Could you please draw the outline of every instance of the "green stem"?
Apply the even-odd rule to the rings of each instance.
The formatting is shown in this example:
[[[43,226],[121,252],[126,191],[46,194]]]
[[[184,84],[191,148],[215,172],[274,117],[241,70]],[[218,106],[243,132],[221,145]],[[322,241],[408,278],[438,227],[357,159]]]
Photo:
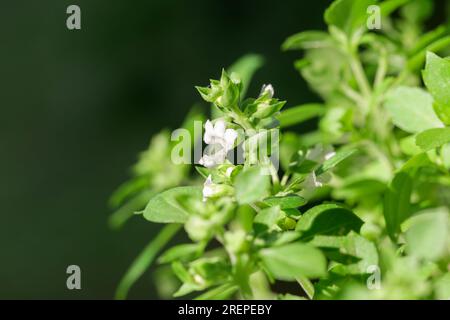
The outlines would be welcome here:
[[[169,224],[162,229],[159,233],[145,248],[142,252],[133,262],[119,284],[116,293],[115,298],[121,300],[126,298],[129,290],[134,283],[138,280],[151,264],[159,252],[175,235],[182,226],[178,224]]]
[[[251,123],[249,122],[245,116],[240,110],[235,108],[235,109],[231,114],[231,115],[236,123],[246,130],[254,129]]]
[[[387,55],[386,50],[382,50],[382,52],[379,59],[378,66],[376,74],[374,83],[374,87],[377,88],[381,85],[385,78],[387,71],[388,66]]]
[[[352,53],[350,55],[350,65],[353,73],[360,89],[364,97],[367,99],[371,96],[371,90],[370,85],[359,58],[356,54]]]

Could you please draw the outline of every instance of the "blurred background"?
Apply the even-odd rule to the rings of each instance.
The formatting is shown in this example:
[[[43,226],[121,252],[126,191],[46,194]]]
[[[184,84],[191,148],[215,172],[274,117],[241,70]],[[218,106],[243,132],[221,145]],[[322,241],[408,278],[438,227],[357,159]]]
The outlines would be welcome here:
[[[245,53],[262,53],[266,61],[264,68],[257,73],[250,89],[251,96],[258,94],[262,83],[273,83],[278,97],[288,100],[288,106],[317,100],[291,65],[299,53],[282,53],[279,46],[287,36],[302,30],[325,28],[322,15],[330,0],[301,1],[297,0],[270,1],[254,0],[201,0],[193,1],[171,0],[52,0],[30,1],[1,1],[0,11],[0,299],[112,299],[118,282],[132,261],[155,234],[159,226],[147,222],[140,217],[134,217],[120,231],[112,231],[107,224],[108,210],[107,201],[112,191],[129,176],[127,169],[136,161],[137,153],[147,148],[151,136],[163,128],[177,128],[192,105],[200,99],[193,85],[206,85],[209,78],[219,78],[221,67],[227,67]],[[131,291],[129,297],[141,299],[157,298],[151,272],[147,272]],[[80,265],[82,275],[82,290],[67,290],[66,285],[66,267],[71,264]],[[81,7],[82,30],[69,31],[66,27],[66,9],[71,3]],[[436,1],[443,9],[445,1]]]

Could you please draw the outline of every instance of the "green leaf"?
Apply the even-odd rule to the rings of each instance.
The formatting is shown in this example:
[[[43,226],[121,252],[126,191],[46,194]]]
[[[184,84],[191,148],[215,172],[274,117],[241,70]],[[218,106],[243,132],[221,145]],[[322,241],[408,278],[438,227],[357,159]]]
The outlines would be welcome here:
[[[408,60],[407,64],[407,68],[412,71],[418,71],[423,65],[425,61],[426,56],[426,52],[430,51],[435,52],[437,52],[446,49],[450,47],[450,36],[446,36],[438,39],[428,45],[416,54],[410,58]]]
[[[345,149],[338,151],[334,156],[329,159],[324,161],[322,165],[317,169],[316,174],[316,175],[320,175],[332,169],[338,165],[340,163],[357,152],[357,150],[355,149]]]
[[[440,118],[446,125],[450,125],[450,61],[442,58],[431,52],[428,52],[426,66],[423,72],[423,79],[428,90],[435,100],[435,110]]]
[[[188,244],[181,244],[173,247],[169,249],[160,256],[158,260],[159,263],[168,263],[172,262],[176,260],[180,260],[197,256],[202,250],[204,246],[200,243],[190,243]]]
[[[442,208],[429,209],[414,216],[407,222],[410,227],[406,233],[407,250],[411,255],[433,261],[440,259],[447,251],[447,246],[449,242],[450,238],[449,212],[447,208],[441,207]]]
[[[110,198],[109,203],[111,207],[116,208],[122,204],[127,199],[136,194],[149,187],[149,181],[148,177],[144,176],[145,177],[139,176],[141,177],[136,177],[124,183],[116,190],[114,192]]]
[[[443,300],[450,300],[450,272],[447,272],[446,274],[441,277],[436,281],[434,285],[435,287],[435,291],[436,299]]]
[[[405,163],[399,172],[397,172],[387,189],[384,196],[384,209],[383,213],[385,218],[387,231],[391,239],[395,240],[400,232],[401,230],[401,225],[411,214],[411,206],[410,202],[412,191],[412,184],[418,170],[430,163],[428,156],[424,152],[413,157]]]
[[[337,27],[343,31],[349,36],[359,29],[365,27],[365,24],[368,17],[367,12],[368,7],[377,3],[377,0],[335,0],[325,12],[325,20],[328,25],[333,25]]]
[[[315,290],[314,291],[314,286],[310,280],[307,278],[302,276],[296,278],[297,281],[300,285],[306,294],[307,294],[308,298],[312,300],[314,296]]]
[[[432,128],[443,127],[442,123],[436,115],[433,109],[433,99],[431,95],[421,88],[404,87],[400,87],[390,91],[387,95],[385,103],[385,107],[390,114],[395,125],[405,131],[411,133],[417,133]]]
[[[252,167],[243,171],[237,175],[235,183],[236,193],[236,197],[237,201],[241,204],[248,204],[260,200],[266,196],[267,196],[270,185],[270,177],[259,167]]]
[[[389,235],[392,239],[396,239],[400,230],[401,224],[411,215],[410,201],[412,190],[412,179],[410,175],[400,170],[395,176],[385,193],[384,200],[384,215],[386,223],[386,227]]]
[[[416,136],[416,143],[419,147],[425,151],[428,151],[442,146],[450,142],[450,128],[439,128],[435,129],[431,129],[423,132]]]
[[[325,110],[324,105],[320,104],[306,104],[287,109],[283,111],[275,117],[280,121],[280,127],[285,128],[302,123],[313,118],[321,116],[325,114]]]
[[[347,234],[351,231],[359,232],[360,229],[363,224],[363,221],[347,208],[337,204],[323,204],[312,208],[303,214],[297,223],[296,230],[301,232],[301,240],[308,241],[316,235],[343,235]]]
[[[263,200],[264,203],[270,206],[280,206],[281,209],[288,209],[297,208],[301,206],[306,204],[307,201],[302,197],[299,196],[295,194],[288,194],[290,195],[282,196],[277,196],[269,197]]]
[[[446,144],[442,147],[441,152],[442,162],[445,168],[449,170],[450,170],[450,143],[449,143],[447,144]]]
[[[308,300],[304,297],[300,296],[287,293],[288,294],[281,294],[277,296],[277,300]]]
[[[127,220],[131,217],[138,211],[142,210],[154,194],[154,191],[147,190],[140,193],[131,199],[118,209],[109,216],[108,222],[109,226],[113,229],[118,229],[124,225]]]
[[[421,36],[410,51],[411,55],[415,55],[419,53],[423,56],[424,52],[425,51],[427,46],[446,35],[450,29],[450,27],[448,26],[441,25],[436,28],[428,32]]]
[[[358,179],[354,181],[351,180],[346,182],[344,179],[344,184],[340,187],[333,190],[332,194],[335,199],[340,199],[358,201],[363,198],[371,198],[376,197],[384,192],[386,188],[386,184],[380,180],[368,178],[366,179]]]
[[[225,284],[212,289],[211,289],[195,298],[194,300],[225,300],[230,298],[239,288],[238,286],[231,284]]]
[[[297,243],[265,249],[260,251],[260,256],[267,270],[273,274],[276,279],[289,281],[301,277],[314,278],[324,276],[326,273],[326,260],[322,253],[317,249],[306,244]]]
[[[245,95],[253,77],[254,73],[262,67],[264,63],[264,60],[262,56],[257,54],[249,54],[245,55],[238,60],[231,66],[228,68],[228,72],[234,76],[232,77],[237,77],[241,82],[243,86],[241,90],[241,97],[245,97]]]
[[[188,217],[188,213],[185,209],[181,207],[177,201],[177,198],[181,197],[190,196],[198,199],[202,199],[202,190],[198,187],[177,187],[163,192],[153,197],[148,203],[144,211],[144,217],[151,222],[162,223],[185,223]]]
[[[211,174],[211,170],[208,168],[198,165],[196,165],[195,168],[198,173],[204,178],[207,179],[210,174]]]
[[[428,19],[433,13],[434,5],[432,0],[411,0],[401,8],[401,15],[411,23],[418,24]]]
[[[307,31],[305,32],[301,32],[291,36],[286,39],[282,45],[282,50],[286,51],[286,50],[309,49],[328,47],[332,45],[332,40],[328,33],[321,31]]]
[[[368,272],[368,267],[374,265],[378,265],[378,254],[375,246],[373,243],[361,236],[352,232],[348,235],[339,237],[333,236],[316,236],[309,244],[322,248],[326,251],[326,255],[331,259],[341,263],[333,268],[333,272],[341,274],[364,274]]]
[[[386,0],[388,1],[383,1],[380,5],[382,15],[384,16],[388,16],[400,7],[407,3],[411,1],[412,0]]]
[[[155,238],[147,245],[139,256],[134,260],[132,264],[129,268],[120,282],[117,289],[115,297],[117,299],[125,299],[131,286],[136,282],[149,267],[155,258],[158,253],[175,235],[181,227],[180,225],[168,225],[163,228]]]
[[[283,217],[279,206],[273,206],[275,207],[270,207],[262,210],[255,216],[254,221],[254,228],[256,232],[260,233],[265,231],[269,231],[275,228],[277,228],[277,223],[279,219]]]

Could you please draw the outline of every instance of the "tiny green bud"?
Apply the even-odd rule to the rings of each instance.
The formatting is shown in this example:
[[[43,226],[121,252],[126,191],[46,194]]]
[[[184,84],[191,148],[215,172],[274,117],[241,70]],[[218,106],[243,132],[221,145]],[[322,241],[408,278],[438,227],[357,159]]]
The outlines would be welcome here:
[[[191,215],[185,225],[185,229],[189,237],[190,238],[194,241],[201,241],[210,238],[211,232],[212,232],[211,227],[211,223],[207,220],[199,216],[193,215],[192,217]]]
[[[248,244],[246,232],[243,230],[237,230],[235,231],[230,231],[226,232],[224,236],[225,240],[225,245],[229,251],[230,251],[236,254],[237,253],[245,252],[248,248]]]

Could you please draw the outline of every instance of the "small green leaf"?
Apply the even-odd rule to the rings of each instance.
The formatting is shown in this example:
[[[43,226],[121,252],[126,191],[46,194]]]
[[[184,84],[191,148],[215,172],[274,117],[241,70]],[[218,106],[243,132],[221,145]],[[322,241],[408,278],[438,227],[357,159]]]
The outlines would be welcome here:
[[[288,294],[281,294],[277,296],[277,300],[308,300],[304,297],[300,296],[287,293]]]
[[[401,129],[410,133],[417,133],[432,128],[443,127],[442,123],[436,115],[433,109],[433,99],[431,95],[421,88],[403,87],[399,87],[389,92],[386,98],[385,107],[391,115],[394,124]]]
[[[450,128],[437,128],[433,129],[427,130],[417,135],[416,139],[416,143],[419,147],[425,151],[428,151],[442,146],[450,142]]]
[[[304,277],[297,277],[296,279],[297,281],[305,292],[307,294],[308,298],[312,300],[314,296],[315,290],[314,291],[314,286],[310,280],[308,278]]]
[[[265,231],[269,231],[277,227],[277,221],[283,217],[279,206],[273,206],[275,207],[270,207],[262,210],[255,216],[254,221],[254,228],[256,232],[260,233]]]
[[[368,17],[367,12],[368,7],[377,3],[377,0],[335,0],[325,12],[325,20],[328,25],[333,25],[344,31],[347,35],[351,36],[356,31],[364,27]]]
[[[169,263],[178,260],[195,257],[197,255],[202,251],[203,247],[202,243],[192,243],[188,244],[181,244],[173,247],[164,252],[159,258],[158,261],[160,263]]]
[[[245,170],[238,174],[236,178],[235,184],[236,192],[236,197],[237,201],[241,204],[248,204],[260,200],[266,196],[267,196],[270,185],[270,177],[259,167],[252,167],[246,170]]]
[[[322,165],[317,169],[316,175],[320,175],[330,170],[335,167],[340,163],[357,152],[357,150],[355,149],[345,149],[337,152],[334,156],[329,159],[324,161]]]
[[[109,226],[113,229],[118,229],[123,226],[128,219],[134,215],[137,211],[141,211],[152,197],[155,193],[149,190],[146,190],[141,192],[129,200],[123,205],[109,216],[108,222]]]
[[[450,300],[450,272],[447,272],[446,274],[442,276],[434,283],[436,299],[443,300]]]
[[[365,238],[352,232],[346,236],[342,236],[338,237],[334,236],[316,236],[309,244],[325,249],[326,255],[331,259],[342,264],[338,265],[332,269],[335,273],[344,274],[364,274],[368,272],[368,266],[378,265],[378,255],[377,250],[374,244]],[[357,258],[356,262],[354,258]]]
[[[270,206],[280,206],[281,209],[290,209],[297,208],[306,204],[307,201],[302,197],[299,196],[295,194],[288,194],[290,195],[282,196],[277,196],[269,197],[263,200],[264,203]]]
[[[297,223],[296,230],[301,232],[301,239],[305,241],[309,240],[316,235],[344,235],[352,231],[360,232],[359,231],[364,222],[351,211],[337,204],[323,204],[312,208],[303,214]]]
[[[412,190],[412,179],[410,175],[400,170],[395,176],[385,193],[384,200],[384,215],[386,223],[386,227],[389,235],[392,239],[396,239],[400,230],[401,224],[411,215],[410,201]]]
[[[423,77],[425,84],[435,101],[435,108],[441,120],[443,120],[446,125],[450,125],[450,61],[442,58],[431,52],[428,52],[426,66],[423,72]]]
[[[265,266],[277,279],[284,280],[295,280],[295,278],[302,277],[314,278],[324,276],[326,273],[326,260],[320,250],[308,245],[300,243],[294,243],[287,245],[265,249],[260,251],[260,256]]]
[[[149,267],[158,253],[175,235],[179,230],[182,226],[173,224],[164,227],[154,239],[146,246],[142,252],[133,262],[121,280],[119,284],[115,295],[116,299],[125,299],[131,286],[136,282]]]
[[[253,77],[254,73],[262,67],[264,63],[264,60],[262,56],[257,54],[250,54],[242,56],[239,60],[237,60],[234,64],[228,68],[228,72],[234,77],[238,78],[242,84],[241,97],[245,97],[245,95]]]
[[[151,222],[162,223],[185,223],[188,217],[188,213],[185,209],[181,207],[177,201],[177,198],[186,196],[190,196],[202,200],[202,192],[200,188],[196,187],[177,187],[163,192],[153,197],[148,203],[144,211],[144,217]]]
[[[225,300],[230,298],[239,288],[238,286],[231,284],[225,284],[212,289],[211,289],[195,298],[194,300]]]
[[[291,36],[286,39],[282,45],[282,50],[287,51],[285,50],[308,49],[314,49],[319,48],[328,47],[332,45],[332,40],[328,33],[321,31],[307,31],[305,32],[301,32]]]
[[[408,222],[409,228],[406,233],[407,249],[410,254],[417,257],[435,261],[442,257],[446,253],[448,244],[450,239],[450,233],[449,212],[447,208],[441,207],[442,208],[429,209],[414,216]]]
[[[148,177],[144,176],[140,176],[132,179],[124,183],[115,190],[113,194],[110,198],[109,203],[112,208],[116,208],[123,204],[125,200],[129,199],[131,197],[136,195],[136,194],[141,192],[149,187],[149,181]]]
[[[322,104],[305,104],[307,105],[302,105],[290,108],[283,111],[275,117],[280,121],[280,127],[284,128],[299,124],[306,121],[319,116],[325,114],[326,110]]]
[[[401,230],[401,224],[412,214],[410,201],[412,192],[412,184],[418,170],[430,163],[428,156],[424,152],[413,157],[405,163],[399,172],[397,172],[387,189],[384,196],[384,209],[383,213],[385,218],[387,231],[391,239],[396,239]]]
[[[401,15],[407,20],[412,23],[417,24],[422,22],[428,19],[433,13],[434,5],[432,0],[409,0],[401,9]]]
[[[408,59],[407,66],[408,69],[415,72],[422,68],[426,58],[426,52],[437,52],[445,49],[450,47],[450,36],[445,36],[438,39],[429,44],[424,48],[417,53],[415,55]]]
[[[412,0],[385,0],[387,1],[383,1],[380,5],[381,11],[383,16],[388,16],[400,7],[405,4],[411,1]]]

